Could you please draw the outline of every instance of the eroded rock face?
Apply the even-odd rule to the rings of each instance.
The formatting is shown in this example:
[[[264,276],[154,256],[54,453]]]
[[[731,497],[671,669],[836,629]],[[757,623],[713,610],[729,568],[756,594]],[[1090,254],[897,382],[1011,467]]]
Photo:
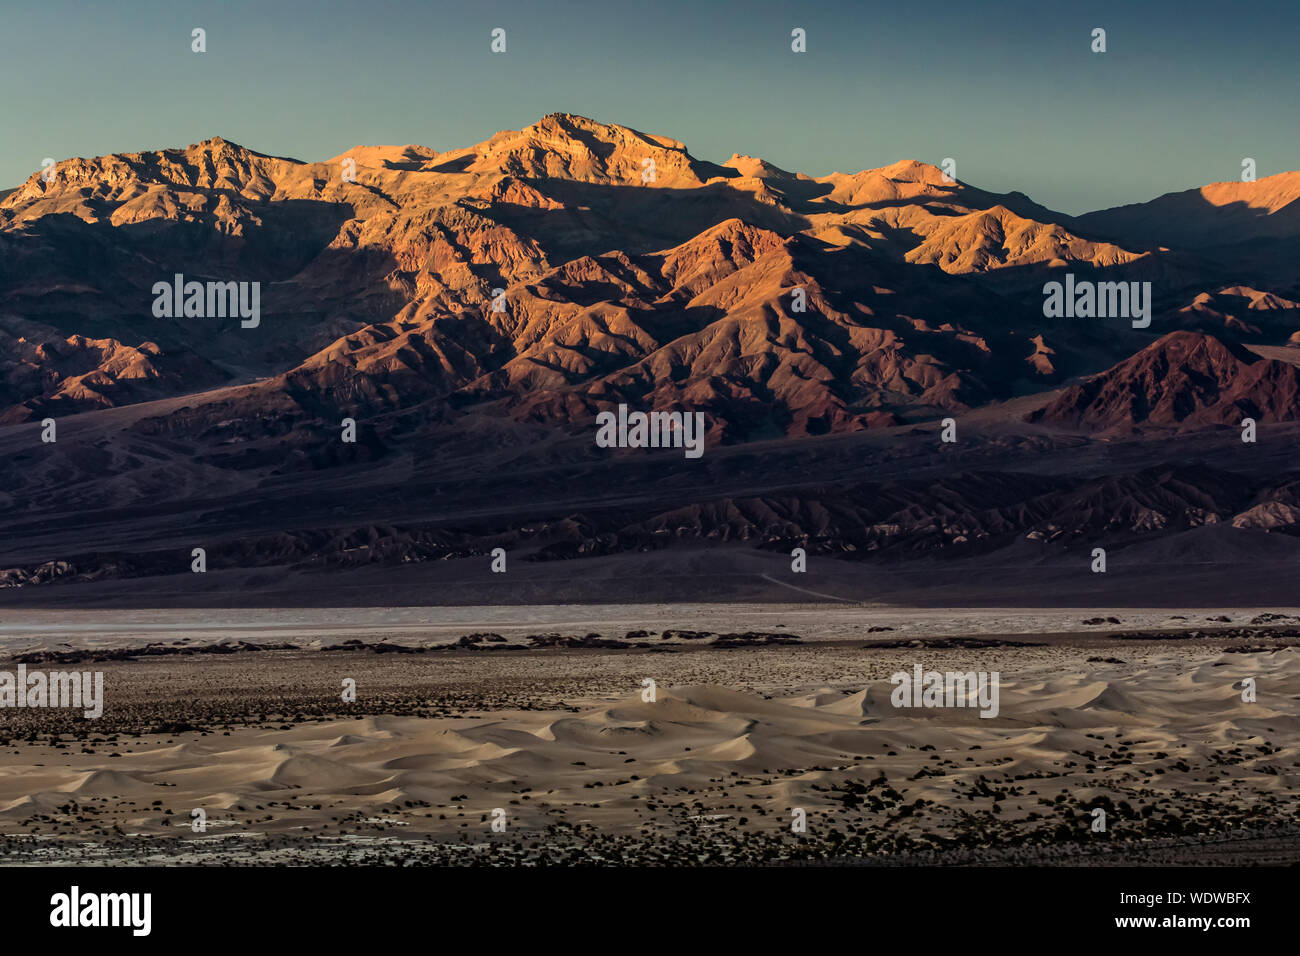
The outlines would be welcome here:
[[[1137,354],[1089,380],[1071,387],[1032,418],[1037,421],[1076,425],[1095,430],[1129,429],[1141,424],[1174,426],[1239,425],[1246,416],[1262,422],[1292,421],[1300,416],[1300,370],[1288,363],[1264,358],[1241,346],[1204,333],[1181,331],[1166,335]]]
[[[65,339],[44,337],[40,330],[26,329],[27,335],[13,335],[0,317],[0,373],[2,377],[0,423],[28,421],[148,400],[166,395],[218,385],[228,377],[223,371],[199,356],[181,348],[166,354],[155,342],[144,342],[133,348],[114,339],[91,339],[77,334]]]

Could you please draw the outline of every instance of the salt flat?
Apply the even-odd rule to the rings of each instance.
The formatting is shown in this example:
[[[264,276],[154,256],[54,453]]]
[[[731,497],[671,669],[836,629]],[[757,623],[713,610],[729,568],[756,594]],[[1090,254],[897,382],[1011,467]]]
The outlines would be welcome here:
[[[600,632],[619,637],[628,630],[678,628],[721,631],[790,629],[808,640],[842,640],[860,637],[872,627],[889,628],[903,635],[923,637],[995,634],[1071,634],[1104,628],[1102,624],[1082,625],[1083,621],[1115,617],[1126,628],[1174,630],[1212,623],[1244,624],[1263,614],[1300,615],[1298,607],[1239,607],[1177,611],[1166,608],[1125,608],[1111,613],[1090,608],[962,608],[939,610],[876,604],[647,604],[609,605],[576,604],[500,606],[207,609],[49,609],[9,608],[0,613],[0,646],[12,649],[52,646],[125,646],[163,640],[219,640],[225,637],[248,641],[320,640],[323,644],[350,638],[443,641],[477,630],[491,629],[506,635],[565,629]]]

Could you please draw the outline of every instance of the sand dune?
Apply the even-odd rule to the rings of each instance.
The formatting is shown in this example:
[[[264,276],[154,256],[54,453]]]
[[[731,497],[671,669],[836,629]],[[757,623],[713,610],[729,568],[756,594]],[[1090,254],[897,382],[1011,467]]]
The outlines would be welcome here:
[[[155,839],[213,840],[188,828],[192,808],[204,808],[218,833],[355,838],[368,827],[444,843],[490,840],[517,848],[577,827],[638,839],[686,840],[702,833],[785,848],[849,832],[863,853],[1043,840],[1087,839],[1090,806],[1108,806],[1112,831],[1133,840],[1196,832],[1204,836],[1296,819],[1300,760],[1300,650],[1285,647],[1270,653],[1223,653],[1190,659],[1166,649],[1134,664],[1062,671],[1057,660],[1004,650],[1000,714],[987,720],[974,709],[894,709],[888,681],[874,679],[856,688],[816,685],[781,697],[699,682],[661,688],[652,702],[635,689],[618,697],[574,702],[572,711],[496,710],[444,718],[386,716],[299,723],[282,729],[239,727],[225,734],[177,733],[156,744],[116,742],[117,751],[16,750],[0,773],[0,829],[20,833],[34,819],[66,806],[94,818],[94,826]],[[788,825],[795,806],[808,811],[809,835],[793,838]],[[499,806],[510,821],[506,834],[492,834],[486,821]],[[1248,677],[1257,683],[1258,702],[1243,702],[1241,688]]]

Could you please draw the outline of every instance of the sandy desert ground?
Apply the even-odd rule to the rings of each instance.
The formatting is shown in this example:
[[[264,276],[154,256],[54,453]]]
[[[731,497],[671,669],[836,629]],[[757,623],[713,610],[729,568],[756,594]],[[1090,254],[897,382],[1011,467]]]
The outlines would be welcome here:
[[[56,709],[0,711],[0,849],[6,862],[606,864],[1202,863],[1300,862],[1300,618],[1293,609],[1096,612],[1072,610],[938,611],[804,605],[787,607],[687,607],[391,609],[315,616],[303,611],[224,612],[219,627],[198,612],[15,613],[0,623],[7,668],[103,671],[105,714],[93,722]],[[924,670],[1000,672],[1000,711],[993,719],[966,708],[898,709],[890,702],[891,673]],[[806,811],[807,832],[791,832],[794,810]],[[356,702],[341,700],[343,680],[356,681]],[[206,832],[190,828],[194,809],[206,813]],[[1091,827],[1098,806],[1107,814],[1105,833]],[[656,700],[642,700],[647,677],[656,683]],[[1242,700],[1247,679],[1255,681],[1256,701]],[[504,832],[491,828],[497,809],[504,811]]]

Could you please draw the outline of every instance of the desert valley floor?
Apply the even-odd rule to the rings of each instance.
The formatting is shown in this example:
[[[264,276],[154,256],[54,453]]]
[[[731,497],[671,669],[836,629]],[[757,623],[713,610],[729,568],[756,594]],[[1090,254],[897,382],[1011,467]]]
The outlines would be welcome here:
[[[221,611],[8,611],[0,623],[0,666],[103,671],[106,702],[102,718],[90,722],[54,709],[7,711],[0,749],[0,850],[9,863],[78,863],[701,864],[1133,863],[1271,864],[1300,862],[1300,614],[1289,608],[912,610],[885,606],[806,605],[663,605]],[[1000,711],[988,720],[973,709],[897,709],[890,703],[891,673],[927,669],[1000,673]],[[344,679],[356,681],[356,702],[340,699]],[[790,829],[795,809],[806,812],[806,833]],[[207,816],[204,833],[190,827],[196,808]],[[1092,830],[1097,807],[1105,811],[1106,831]],[[1256,701],[1242,700],[1248,678],[1256,682]],[[653,703],[642,698],[646,678],[657,686]]]

